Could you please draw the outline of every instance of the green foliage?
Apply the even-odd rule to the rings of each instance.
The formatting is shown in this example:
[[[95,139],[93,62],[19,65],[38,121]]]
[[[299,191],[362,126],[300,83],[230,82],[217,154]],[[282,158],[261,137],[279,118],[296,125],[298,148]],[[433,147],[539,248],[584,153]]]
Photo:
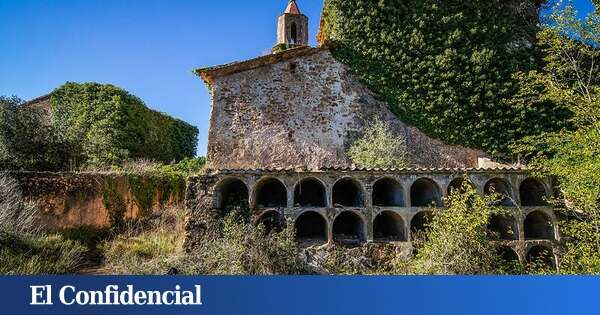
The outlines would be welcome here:
[[[43,108],[30,106],[25,106],[23,101],[15,97],[10,98],[0,97],[0,169],[51,170],[57,168],[67,168],[68,166],[63,158],[64,154],[70,149],[55,133],[47,118],[47,114]]]
[[[185,234],[182,227],[185,212],[176,208],[166,208],[158,218],[153,218],[133,224],[128,225],[126,229],[112,239],[107,240],[100,245],[105,257],[103,270],[110,274],[165,274],[172,268],[181,268],[185,263],[186,256],[183,249],[183,245]]]
[[[523,139],[516,151],[531,158],[531,164],[542,169],[546,175],[555,176],[558,180],[559,188],[564,200],[563,206],[565,219],[561,224],[561,232],[565,243],[560,272],[572,274],[600,273],[600,204],[600,33],[600,18],[596,12],[584,20],[579,19],[572,3],[564,4],[560,1],[554,9],[546,26],[539,36],[540,40],[545,46],[545,66],[543,70],[534,74],[544,87],[541,97],[566,105],[574,114],[571,121],[574,128]]]
[[[240,215],[233,211],[224,218],[214,218],[201,244],[191,253],[185,253],[183,249],[185,234],[183,230],[183,212],[166,211],[156,223],[144,224],[147,228],[132,227],[126,233],[104,243],[102,247],[105,252],[105,271],[114,274],[164,274],[171,269],[186,274],[218,274],[222,275],[239,274],[296,274],[306,272],[305,266],[299,260],[292,226],[281,231],[267,234],[262,226],[256,227],[239,219]]]
[[[191,273],[224,275],[239,274],[260,274],[264,275],[281,274],[304,274],[308,272],[307,266],[300,259],[295,239],[295,232],[292,224],[288,224],[282,231],[273,231],[267,234],[261,224],[257,227],[239,220],[239,216],[234,211],[226,215],[221,224],[212,224],[213,228],[209,230],[200,246],[191,258]]]
[[[75,241],[67,240],[58,235],[43,236],[22,235],[18,236],[4,233],[0,231],[0,267],[0,274],[20,275],[27,274],[66,274],[75,272],[82,262],[83,255],[87,250],[84,246]]]
[[[546,130],[556,130],[562,126],[564,113],[551,103],[541,103],[530,106],[523,101],[515,102],[512,97],[520,91],[520,83],[514,74],[540,68],[539,51],[535,43],[540,1],[458,0],[445,1],[417,0],[348,1],[342,0],[327,0],[323,14],[324,24],[321,36],[333,42],[333,53],[335,58],[351,67],[354,73],[385,101],[402,120],[447,143],[464,145],[483,149],[491,153],[508,152],[507,146],[523,136],[538,134]]]
[[[445,202],[449,207],[442,210],[434,209],[434,215],[431,221],[427,226],[426,236],[416,242],[417,254],[411,261],[399,261],[400,269],[407,269],[410,273],[421,274],[460,274],[464,275],[485,274],[496,274],[502,264],[498,252],[498,244],[488,230],[488,223],[492,215],[502,213],[502,209],[492,206],[498,198],[494,195],[482,197],[477,192],[466,180],[460,191],[453,191]]]
[[[365,167],[376,168],[401,168],[408,165],[407,150],[405,140],[402,136],[396,136],[391,130],[389,125],[377,119],[372,125],[365,129],[364,133],[361,138],[357,139],[352,145],[348,151],[348,155],[355,164]]]
[[[145,158],[167,163],[184,159],[195,155],[198,129],[164,114],[149,110],[140,99],[115,86],[92,83],[79,84],[75,83],[67,83],[53,92],[51,97],[53,123],[57,130],[74,149],[68,158],[78,165],[106,166],[117,165],[127,159],[136,159]]]

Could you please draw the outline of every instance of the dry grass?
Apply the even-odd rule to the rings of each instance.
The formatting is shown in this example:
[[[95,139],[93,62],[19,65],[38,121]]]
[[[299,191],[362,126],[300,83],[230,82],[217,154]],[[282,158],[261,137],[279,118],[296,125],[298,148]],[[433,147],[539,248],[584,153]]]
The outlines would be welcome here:
[[[38,212],[36,205],[23,200],[18,184],[14,179],[4,175],[0,175],[0,263],[0,274],[64,274],[74,272],[80,265],[87,248],[77,242],[68,240],[59,235],[47,235],[42,233],[36,220]]]

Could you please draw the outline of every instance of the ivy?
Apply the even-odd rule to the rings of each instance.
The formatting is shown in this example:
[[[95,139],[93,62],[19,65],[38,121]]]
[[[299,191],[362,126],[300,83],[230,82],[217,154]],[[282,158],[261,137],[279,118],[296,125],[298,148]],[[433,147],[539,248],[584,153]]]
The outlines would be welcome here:
[[[360,0],[353,1],[327,0],[323,14],[323,25],[320,38],[331,42],[334,58],[347,65],[402,120],[447,143],[479,148],[494,154],[508,153],[510,144],[523,137],[561,129],[569,114],[553,102],[529,102],[527,82],[523,83],[519,74],[539,69],[542,63],[535,37],[538,30],[538,14],[542,1],[458,0],[437,1],[431,0],[382,0],[378,1]]]
[[[195,156],[198,132],[197,128],[179,120],[147,108],[140,99],[115,86],[92,83],[66,83],[51,94],[52,123],[58,135],[67,143],[70,150],[64,157],[71,165],[82,166],[104,166],[117,165],[126,160],[143,158],[168,163]]]

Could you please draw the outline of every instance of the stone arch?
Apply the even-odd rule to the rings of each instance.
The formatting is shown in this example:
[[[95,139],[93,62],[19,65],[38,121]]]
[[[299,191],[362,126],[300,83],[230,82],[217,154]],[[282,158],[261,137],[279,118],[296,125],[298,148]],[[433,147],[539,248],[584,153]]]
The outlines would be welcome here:
[[[407,241],[407,238],[405,234],[405,225],[404,221],[400,215],[394,212],[390,211],[383,211],[376,216],[373,223],[373,227],[374,239],[377,241]]]
[[[448,186],[447,191],[448,196],[450,196],[454,190],[455,191],[462,192],[463,190],[463,186],[465,182],[470,186],[474,188],[476,187],[471,181],[464,177],[456,177],[450,182]]]
[[[531,264],[542,264],[546,266],[551,268],[555,268],[556,264],[555,258],[552,249],[546,246],[542,245],[536,245],[531,247],[527,253],[526,258],[527,262]]]
[[[237,178],[231,178],[227,178],[223,180],[216,185],[215,194],[215,208],[225,211],[230,210],[234,207],[249,207],[249,191],[247,185],[241,180]]]
[[[521,184],[519,188],[519,193],[520,197],[521,205],[526,207],[539,206],[543,206],[547,205],[546,199],[547,197],[546,190],[544,184],[540,181],[536,179],[532,178],[526,178]]]
[[[411,206],[416,207],[427,207],[433,205],[437,207],[442,207],[441,195],[441,191],[437,183],[431,179],[427,178],[421,178],[415,181],[411,187]]]
[[[513,215],[506,213],[503,214],[495,214],[490,217],[488,225],[488,229],[501,239],[504,240],[518,240],[518,233],[517,222]]]
[[[385,177],[378,180],[373,184],[373,188],[372,197],[374,206],[387,207],[404,207],[403,187],[396,179]]]
[[[533,211],[527,215],[524,221],[524,225],[525,239],[535,239],[544,239],[553,240],[555,236],[553,224],[551,218],[546,214],[540,211]]]
[[[517,253],[514,249],[509,246],[501,246],[498,250],[498,255],[506,262],[519,262],[519,257]]]
[[[343,207],[364,207],[364,202],[363,189],[358,181],[354,179],[349,177],[345,177],[337,181],[334,185],[332,191],[332,195],[333,205],[335,206],[339,205]]]
[[[353,245],[358,244],[362,242],[366,239],[365,234],[365,230],[366,231],[364,222],[360,216],[356,213],[352,211],[344,211],[337,215],[333,223],[332,227],[334,240],[339,243]]]
[[[277,179],[272,177],[268,177],[260,180],[256,185],[255,190],[255,203],[258,208],[280,208],[287,207],[287,190],[285,186],[281,181]]]
[[[416,214],[415,214],[411,220],[411,233],[414,233],[421,232],[425,231],[428,223],[430,222],[433,217],[433,213],[430,211],[422,211]]]
[[[510,183],[504,179],[500,178],[492,178],[485,184],[484,189],[484,194],[489,195],[495,193],[501,196],[502,199],[496,204],[503,206],[515,206],[513,199],[512,189]]]
[[[262,225],[264,228],[267,234],[273,231],[280,231],[284,225],[284,221],[283,217],[280,212],[273,210],[262,213],[256,221],[256,226]]]
[[[317,212],[313,211],[306,211],[299,216],[295,221],[294,225],[296,233],[296,239],[304,241],[308,240],[324,242],[327,240],[327,221],[322,215]]]
[[[326,207],[327,204],[326,199],[326,192],[325,185],[319,180],[313,177],[303,179],[296,184],[294,192],[294,206],[305,207]]]

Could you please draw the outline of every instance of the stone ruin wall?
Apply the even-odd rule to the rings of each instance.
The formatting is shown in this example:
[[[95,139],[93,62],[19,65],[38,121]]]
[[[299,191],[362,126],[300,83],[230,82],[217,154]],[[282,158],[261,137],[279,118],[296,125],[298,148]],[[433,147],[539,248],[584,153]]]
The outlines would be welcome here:
[[[32,172],[9,172],[1,174],[14,178],[19,184],[24,197],[28,201],[34,202],[38,206],[40,224],[46,230],[53,231],[65,229],[82,227],[109,228],[114,225],[116,221],[124,221],[141,218],[165,206],[182,205],[184,201],[185,191],[185,183],[181,181],[179,189],[165,192],[163,188],[156,186],[150,192],[152,201],[146,206],[138,200],[133,185],[139,185],[139,183],[132,183],[128,176],[117,174],[83,173],[54,173]],[[149,184],[157,179],[154,178],[143,178],[141,182]]]
[[[211,84],[213,101],[208,142],[208,159],[213,169],[300,167],[306,169],[318,169],[331,166],[347,166],[351,164],[346,154],[347,149],[369,124],[377,118],[390,123],[395,133],[405,137],[412,167],[476,167],[478,158],[484,156],[482,152],[460,147],[446,145],[441,141],[429,137],[415,128],[402,123],[388,108],[386,104],[376,100],[373,94],[350,74],[348,67],[336,61],[327,49],[316,49],[313,53],[266,65],[254,69],[214,78]]]

